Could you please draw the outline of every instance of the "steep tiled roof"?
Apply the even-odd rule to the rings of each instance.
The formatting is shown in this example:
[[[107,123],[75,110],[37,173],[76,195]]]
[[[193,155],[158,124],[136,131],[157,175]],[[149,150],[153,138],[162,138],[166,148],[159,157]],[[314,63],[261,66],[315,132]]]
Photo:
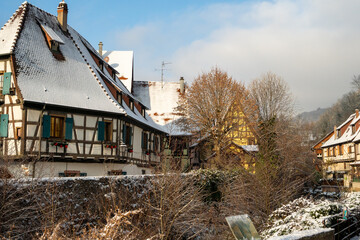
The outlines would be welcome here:
[[[11,38],[15,39],[15,45],[9,49],[9,44],[0,45],[0,53],[6,52],[8,54],[13,52],[16,63],[16,79],[25,102],[32,102],[43,103],[67,107],[79,108],[125,115],[141,123],[159,130],[163,131],[162,127],[157,125],[149,118],[142,117],[140,113],[136,111],[134,112],[127,108],[120,105],[111,93],[104,82],[103,78],[111,82],[121,91],[131,95],[124,85],[118,80],[113,80],[109,73],[106,71],[100,75],[101,71],[90,54],[97,54],[93,47],[77,32],[68,25],[68,32],[64,33],[61,29],[56,17],[26,2],[24,2],[13,17],[13,21],[9,21],[0,32],[0,37],[13,35]],[[48,45],[41,26],[60,42],[60,52],[65,60],[59,60],[55,58]]]

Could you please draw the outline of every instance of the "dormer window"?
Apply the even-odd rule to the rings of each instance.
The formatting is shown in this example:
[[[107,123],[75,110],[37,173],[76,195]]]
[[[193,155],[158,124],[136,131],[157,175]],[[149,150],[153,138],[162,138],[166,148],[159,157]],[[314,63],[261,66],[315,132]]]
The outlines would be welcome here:
[[[113,70],[112,75],[112,77],[115,81],[116,79],[116,74]]]
[[[102,72],[104,71],[104,66],[103,62],[100,61],[99,63],[99,67]]]
[[[51,40],[50,43],[50,47],[51,51],[59,52],[59,43],[53,40]]]
[[[122,105],[122,93],[121,92],[117,92],[117,100],[120,105]]]
[[[337,138],[340,138],[341,136],[341,132],[339,128],[337,131]]]
[[[145,119],[145,108],[143,106],[141,109],[141,114]]]
[[[44,34],[49,48],[57,60],[65,60],[65,59],[60,50],[60,45],[64,43],[60,36],[51,28],[46,25],[42,24],[40,24]]]
[[[134,102],[131,98],[129,101],[129,106],[132,111],[134,111]]]

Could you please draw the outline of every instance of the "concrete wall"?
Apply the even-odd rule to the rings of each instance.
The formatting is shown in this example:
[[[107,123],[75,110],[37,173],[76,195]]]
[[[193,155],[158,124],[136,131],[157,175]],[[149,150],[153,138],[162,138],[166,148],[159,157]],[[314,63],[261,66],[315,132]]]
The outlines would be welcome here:
[[[281,236],[274,237],[267,239],[270,240],[331,240],[335,239],[334,236],[334,229],[328,228],[319,228],[321,229],[316,229],[301,231],[292,234]]]

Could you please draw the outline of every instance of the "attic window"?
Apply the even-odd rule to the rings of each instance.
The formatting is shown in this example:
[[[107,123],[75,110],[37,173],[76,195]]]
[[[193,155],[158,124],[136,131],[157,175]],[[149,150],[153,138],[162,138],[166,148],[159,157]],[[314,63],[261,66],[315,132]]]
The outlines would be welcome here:
[[[129,101],[129,106],[132,111],[134,111],[134,102],[131,98]]]
[[[64,44],[63,40],[62,40],[58,34],[56,34],[54,30],[46,25],[40,24],[46,39],[46,41],[51,51],[56,59],[61,60],[66,60],[60,51],[60,44]]]
[[[145,108],[143,106],[141,109],[141,114],[145,119]]]
[[[120,105],[122,105],[122,93],[121,92],[117,92],[117,100]]]

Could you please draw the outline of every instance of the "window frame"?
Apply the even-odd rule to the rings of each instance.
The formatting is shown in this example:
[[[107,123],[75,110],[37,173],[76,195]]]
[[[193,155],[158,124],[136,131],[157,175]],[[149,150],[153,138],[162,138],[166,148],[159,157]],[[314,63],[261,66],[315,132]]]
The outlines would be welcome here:
[[[112,142],[113,136],[113,122],[110,120],[104,120],[104,141],[107,142]]]
[[[55,115],[51,114],[50,117],[50,138],[57,139],[64,139],[65,137],[65,121],[66,117],[63,115]],[[58,131],[56,130],[56,119],[61,119],[61,121],[59,124],[60,129]],[[59,136],[55,133],[58,132],[60,132],[60,136]],[[53,122],[55,125],[55,126],[53,126]],[[54,122],[53,121],[54,118]]]

